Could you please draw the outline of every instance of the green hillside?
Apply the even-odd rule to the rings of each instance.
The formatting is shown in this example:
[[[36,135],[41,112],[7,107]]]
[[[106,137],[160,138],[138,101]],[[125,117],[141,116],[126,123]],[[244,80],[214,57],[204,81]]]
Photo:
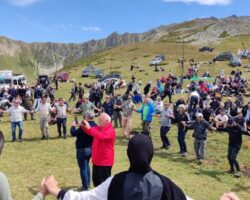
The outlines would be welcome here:
[[[209,135],[206,156],[207,160],[205,165],[197,165],[194,160],[192,131],[189,131],[186,141],[188,146],[189,154],[188,158],[183,158],[178,155],[177,129],[174,125],[169,134],[172,145],[172,149],[166,150],[160,149],[161,145],[159,130],[159,119],[154,119],[152,125],[152,135],[155,151],[155,155],[152,163],[152,167],[159,172],[169,177],[184,190],[186,194],[196,200],[218,200],[221,194],[227,191],[233,191],[237,193],[242,200],[249,200],[250,188],[250,184],[249,180],[250,174],[250,137],[244,137],[244,143],[239,158],[244,176],[239,179],[225,173],[228,169],[227,154],[227,150],[228,138],[227,134],[220,134],[213,132]],[[47,141],[40,141],[39,122],[38,116],[36,121],[30,121],[24,122],[24,140],[22,144],[18,143],[10,143],[11,135],[9,117],[4,117],[0,124],[1,128],[5,134],[7,140],[3,154],[1,157],[0,168],[8,176],[13,196],[14,199],[21,200],[31,199],[33,194],[37,192],[42,177],[51,174],[55,175],[59,182],[60,187],[71,189],[77,189],[80,185],[80,180],[79,171],[75,156],[75,139],[70,137],[66,140],[61,139],[57,139],[56,126],[51,126],[50,131],[51,139]],[[178,57],[182,56],[182,51],[183,47],[181,43],[169,43],[165,42],[146,42],[128,45],[95,54],[68,66],[64,70],[70,71],[70,76],[78,82],[89,83],[96,81],[96,79],[90,78],[81,78],[81,72],[86,64],[91,64],[103,68],[105,73],[112,71],[120,72],[128,83],[132,74],[135,75],[137,82],[140,78],[144,84],[151,79],[154,82],[158,78],[166,74],[170,70],[176,75],[181,75],[181,70],[177,62]],[[211,45],[217,49],[212,53],[199,53],[198,50],[201,46],[194,46],[188,43],[184,45],[186,59],[194,58],[197,61],[207,61],[212,59],[215,55],[221,51],[227,51],[232,50],[235,54],[238,48],[241,48],[241,42],[245,41],[245,46],[250,48],[250,36],[243,36],[236,38],[230,38],[220,44]],[[126,156],[126,149],[128,141],[123,139],[121,129],[118,127],[115,151],[115,164],[112,171],[113,174],[128,169],[128,160]],[[227,73],[234,69],[225,62],[219,62],[214,65],[201,65],[199,75],[208,70],[213,74],[217,74],[223,67]],[[153,72],[153,68],[149,66],[149,62],[156,54],[164,54],[167,58],[163,66],[166,72]],[[61,83],[59,91],[55,92],[57,97],[62,97],[68,100],[73,83]],[[139,115],[135,113],[133,119],[133,126],[136,130],[141,128]],[[141,72],[135,70],[130,73],[130,64],[141,65]],[[74,116],[69,114],[69,118],[67,122],[68,128],[68,132]],[[250,78],[250,73],[241,68],[245,77]],[[177,95],[173,97],[174,102],[181,95]],[[249,64],[249,60],[243,60],[244,64]],[[123,94],[125,90],[115,91]],[[187,67],[187,63],[185,63],[185,72]],[[74,104],[70,102],[71,108]],[[51,197],[46,199],[55,199]]]
[[[85,65],[90,64],[101,67],[107,75],[111,71],[122,73],[123,77],[128,81],[131,77],[130,66],[132,64],[139,64],[143,72],[133,71],[133,73],[137,78],[142,80],[142,81],[155,80],[164,74],[153,71],[149,65],[150,60],[156,55],[161,54],[165,55],[167,59],[164,62],[161,67],[165,69],[165,75],[170,70],[177,76],[181,75],[181,69],[178,63],[178,58],[182,57],[184,51],[184,58],[188,61],[188,60],[192,58],[197,62],[212,61],[214,56],[223,51],[231,51],[235,54],[237,54],[237,50],[242,47],[242,42],[244,42],[245,46],[250,48],[250,36],[239,36],[230,38],[218,44],[209,44],[216,49],[211,53],[201,53],[197,50],[203,46],[199,45],[193,45],[189,43],[168,43],[162,41],[156,42],[145,42],[127,45],[92,55],[77,62],[71,65],[66,66],[66,69],[71,70],[72,76],[75,78],[80,78],[81,71]],[[229,66],[228,62],[216,62],[215,65],[211,64],[202,64],[198,74],[202,75],[206,71],[210,71],[210,74],[217,74],[222,68],[229,73],[234,67]],[[250,64],[250,60],[241,60],[243,61],[242,65]],[[185,62],[185,73],[187,70],[188,62]],[[249,73],[243,75],[249,76]],[[242,67],[241,70],[246,71]]]

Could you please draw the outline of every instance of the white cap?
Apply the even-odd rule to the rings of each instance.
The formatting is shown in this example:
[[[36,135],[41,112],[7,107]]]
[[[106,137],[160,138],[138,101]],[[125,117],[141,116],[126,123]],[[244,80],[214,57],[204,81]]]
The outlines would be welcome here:
[[[185,110],[186,108],[187,107],[183,104],[181,104],[177,107],[182,109]]]
[[[197,119],[199,117],[203,117],[203,114],[201,113],[197,113],[196,115]]]

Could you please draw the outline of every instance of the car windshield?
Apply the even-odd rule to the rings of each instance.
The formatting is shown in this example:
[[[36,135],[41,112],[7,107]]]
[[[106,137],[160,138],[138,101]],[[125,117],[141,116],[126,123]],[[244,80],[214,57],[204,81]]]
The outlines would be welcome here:
[[[11,79],[6,79],[4,80],[5,84],[11,84]]]

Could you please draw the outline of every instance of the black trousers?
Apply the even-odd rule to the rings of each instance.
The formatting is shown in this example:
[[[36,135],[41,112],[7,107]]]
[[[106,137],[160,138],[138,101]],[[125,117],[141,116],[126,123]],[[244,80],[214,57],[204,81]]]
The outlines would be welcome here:
[[[107,178],[111,176],[111,171],[112,167],[110,166],[99,166],[93,165],[92,172],[93,170],[92,174],[92,178],[94,187],[96,187],[106,180]]]
[[[240,167],[238,162],[237,159],[236,159],[239,152],[241,148],[241,146],[237,145],[229,145],[228,148],[228,159],[230,166],[230,170],[233,171],[234,171],[234,166],[238,172],[239,170],[240,172]]]

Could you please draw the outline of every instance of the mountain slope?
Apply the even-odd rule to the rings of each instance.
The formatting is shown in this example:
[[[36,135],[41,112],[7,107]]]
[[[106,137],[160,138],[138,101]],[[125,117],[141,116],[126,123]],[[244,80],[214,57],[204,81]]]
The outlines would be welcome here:
[[[90,55],[93,53],[128,44],[142,42],[153,42],[178,43],[183,41],[188,42],[194,45],[201,44],[205,45],[206,44],[217,43],[231,37],[236,37],[240,35],[250,35],[250,17],[246,16],[241,17],[231,16],[230,17],[219,19],[213,17],[209,18],[197,19],[176,24],[166,25],[155,28],[143,33],[136,34],[134,33],[125,33],[121,35],[116,32],[110,34],[107,38],[99,40],[93,40],[78,44],[68,43],[70,44],[58,43],[27,43],[19,41],[15,41],[4,37],[0,37],[0,69],[4,69],[8,68],[13,69],[18,72],[24,73],[32,78],[36,76],[37,72],[36,68],[55,69],[60,69],[65,66],[73,63],[80,59]]]

